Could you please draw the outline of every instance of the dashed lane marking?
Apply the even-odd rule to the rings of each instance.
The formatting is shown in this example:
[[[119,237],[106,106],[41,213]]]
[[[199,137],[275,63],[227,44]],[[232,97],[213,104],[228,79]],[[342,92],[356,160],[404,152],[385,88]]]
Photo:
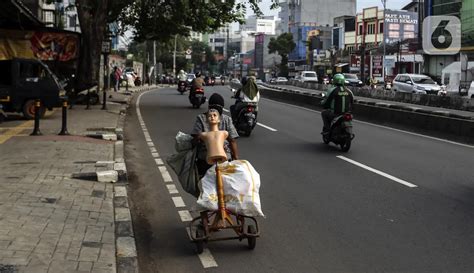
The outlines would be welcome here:
[[[172,197],[172,200],[175,206],[175,207],[179,208],[186,207],[186,206],[183,200],[180,196],[176,196]]]

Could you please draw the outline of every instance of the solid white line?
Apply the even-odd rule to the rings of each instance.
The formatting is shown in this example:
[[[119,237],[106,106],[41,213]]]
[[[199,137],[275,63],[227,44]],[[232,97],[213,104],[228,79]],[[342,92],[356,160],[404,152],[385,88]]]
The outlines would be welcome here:
[[[165,166],[160,166],[158,167],[162,175],[164,182],[173,182],[173,181]]]
[[[452,141],[444,139],[434,137],[422,134],[416,133],[394,128],[376,124],[362,121],[358,120],[354,120],[354,122],[373,126],[386,129],[411,135],[429,139],[438,141],[464,147],[474,149],[474,145],[470,145]],[[281,102],[268,99],[260,98],[271,102],[288,106],[308,111],[316,113],[322,113],[319,111],[299,106]]]
[[[198,254],[198,255],[201,262],[204,268],[216,267],[218,266],[216,262],[209,249],[207,248],[205,248],[203,252],[204,253]]]
[[[258,122],[257,121],[257,125],[258,125],[271,131],[276,132],[277,130],[268,126],[265,125]]]
[[[177,194],[179,193],[175,185],[173,184],[167,184],[166,186],[170,194]]]
[[[152,152],[152,156],[155,158],[161,157],[158,155],[160,154],[156,152]]]
[[[265,125],[258,122],[257,121],[257,125],[258,125],[271,131],[276,132],[277,130],[268,126]],[[230,112],[229,110],[225,109],[223,109],[225,113],[226,112]]]
[[[336,156],[339,158],[350,163],[355,165],[372,172],[392,180],[398,183],[402,184],[411,188],[417,187],[417,185],[410,183],[406,181],[393,176],[383,172],[370,167],[356,161],[350,159],[343,156]]]
[[[163,159],[157,158],[156,157],[155,162],[156,164],[160,166],[160,165],[164,165],[163,161],[161,160]]]
[[[183,200],[180,196],[175,196],[177,197],[172,197],[172,200],[175,206],[175,207],[179,208],[182,207],[186,207],[186,206]]]
[[[182,222],[187,222],[192,221],[193,218],[192,217],[189,211],[187,210],[180,210],[182,211],[178,211],[180,217]]]

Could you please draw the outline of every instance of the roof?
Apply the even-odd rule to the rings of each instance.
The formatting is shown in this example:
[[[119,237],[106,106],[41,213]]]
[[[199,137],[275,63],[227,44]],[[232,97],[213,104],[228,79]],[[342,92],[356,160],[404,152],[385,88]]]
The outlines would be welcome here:
[[[25,5],[18,0],[5,0],[5,3],[2,3],[2,7],[0,10],[0,28],[21,29],[25,30],[32,29],[45,26]]]
[[[401,9],[403,10],[407,10],[412,8],[413,6],[418,5],[419,1],[420,0],[412,0],[412,2],[406,5]]]

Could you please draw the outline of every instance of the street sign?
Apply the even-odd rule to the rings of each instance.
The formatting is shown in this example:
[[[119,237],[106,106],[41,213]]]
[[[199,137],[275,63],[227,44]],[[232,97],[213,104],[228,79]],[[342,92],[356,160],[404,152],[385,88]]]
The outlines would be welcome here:
[[[191,55],[192,54],[192,50],[191,49],[187,49],[186,51],[186,55]]]
[[[193,55],[187,54],[186,53],[186,57],[185,55],[186,59],[191,59],[191,56]]]

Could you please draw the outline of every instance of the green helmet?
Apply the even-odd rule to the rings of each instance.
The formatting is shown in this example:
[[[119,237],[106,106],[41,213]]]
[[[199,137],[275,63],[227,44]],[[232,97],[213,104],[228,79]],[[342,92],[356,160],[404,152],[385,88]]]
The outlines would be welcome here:
[[[343,74],[337,73],[339,74],[335,74],[333,78],[333,84],[339,86],[344,86],[345,84],[345,76]]]

